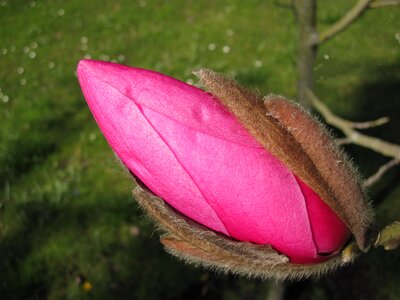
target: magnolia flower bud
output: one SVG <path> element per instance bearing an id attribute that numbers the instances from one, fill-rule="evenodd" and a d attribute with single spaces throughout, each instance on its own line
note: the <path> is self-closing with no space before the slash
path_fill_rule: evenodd
<path id="1" fill-rule="evenodd" d="M 240 87 L 236 83 L 210 71 L 202 70 L 196 73 L 211 94 L 164 75 L 151 71 L 98 61 L 82 60 L 78 67 L 78 76 L 86 100 L 100 128 L 114 151 L 140 184 L 134 191 L 135 197 L 165 232 L 161 240 L 168 251 L 189 261 L 224 270 L 249 275 L 268 277 L 304 276 L 321 273 L 342 263 L 339 254 L 352 235 L 361 250 L 365 250 L 369 243 L 366 234 L 371 225 L 371 213 L 352 167 L 342 153 L 336 149 L 331 138 L 320 124 L 296 104 L 277 96 L 269 96 L 263 101 L 259 96 Z"/>

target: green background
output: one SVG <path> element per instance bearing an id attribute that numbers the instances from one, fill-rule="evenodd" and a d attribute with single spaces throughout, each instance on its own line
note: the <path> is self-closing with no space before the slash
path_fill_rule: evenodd
<path id="1" fill-rule="evenodd" d="M 293 12 L 281 1 L 177 1 L 76 1 L 50 1 L 0 0 L 0 299 L 266 299 L 271 283 L 218 274 L 187 265 L 164 252 L 153 225 L 138 207 L 131 195 L 132 184 L 99 131 L 83 99 L 75 73 L 77 62 L 83 58 L 110 60 L 134 66 L 156 70 L 187 82 L 198 84 L 191 72 L 196 68 L 205 67 L 236 77 L 239 82 L 262 92 L 282 94 L 294 99 L 296 82 L 297 29 Z M 348 30 L 321 47 L 315 67 L 317 95 L 339 115 L 358 121 L 390 116 L 390 124 L 365 132 L 393 142 L 400 143 L 400 8 L 393 7 L 370 10 Z M 400 299 L 400 251 L 387 252 L 377 249 L 358 259 L 354 264 L 324 278 L 287 283 L 285 298 L 292 299 Z M 369 193 L 376 207 L 379 227 L 400 218 L 400 173 L 395 169 L 388 173 Z M 355 1 L 318 1 L 318 28 L 324 28 L 337 21 Z M 387 158 L 355 146 L 348 146 L 347 150 L 365 177 L 373 173 Z M 77 278 L 86 279 L 93 287 L 87 291 Z"/>

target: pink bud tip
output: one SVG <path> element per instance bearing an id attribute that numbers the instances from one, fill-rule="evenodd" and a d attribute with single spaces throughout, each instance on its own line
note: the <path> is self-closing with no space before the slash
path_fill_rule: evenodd
<path id="1" fill-rule="evenodd" d="M 298 178 L 280 161 L 261 146 L 217 99 L 202 90 L 157 72 L 94 60 L 81 60 L 78 66 L 78 77 L 86 100 L 99 126 L 110 145 L 122 161 L 149 189 L 184 215 L 209 228 L 238 240 L 261 244 L 269 244 L 278 251 L 288 256 L 293 263 L 313 263 L 320 262 L 337 253 L 350 236 L 350 232 L 341 220 L 320 198 L 315 192 Z"/>

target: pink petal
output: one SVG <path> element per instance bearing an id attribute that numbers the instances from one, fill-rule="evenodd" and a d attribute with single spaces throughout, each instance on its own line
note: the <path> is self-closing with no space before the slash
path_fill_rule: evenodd
<path id="1" fill-rule="evenodd" d="M 98 124 L 111 146 L 126 166 L 154 192 L 183 214 L 208 227 L 242 241 L 273 245 L 277 250 L 289 256 L 293 262 L 303 263 L 321 261 L 316 252 L 339 248 L 339 238 L 325 242 L 320 233 L 330 232 L 333 221 L 322 232 L 312 228 L 315 224 L 319 225 L 325 215 L 334 214 L 329 208 L 325 209 L 317 195 L 308 192 L 306 184 L 299 183 L 291 171 L 264 149 L 220 103 L 210 95 L 196 88 L 159 73 L 103 62 L 84 60 L 78 65 L 78 76 L 86 99 Z M 318 219 L 310 225 L 309 212 Z M 315 245 L 313 234 L 317 236 L 318 243 Z M 324 213 L 318 213 L 321 206 Z"/>
<path id="2" fill-rule="evenodd" d="M 327 255 L 336 253 L 340 248 L 350 237 L 350 233 L 347 227 L 341 220 L 336 213 L 334 213 L 326 203 L 322 201 L 316 193 L 309 187 L 299 179 L 298 180 L 299 184 L 303 192 L 305 198 L 315 244 L 317 248 L 317 253 Z"/>
<path id="3" fill-rule="evenodd" d="M 106 75 L 97 72 L 105 68 L 117 75 L 125 67 L 92 61 L 81 61 L 78 67 L 78 76 L 86 99 L 91 110 L 105 137 L 113 149 L 127 167 L 135 174 L 157 195 L 167 195 L 171 205 L 179 208 L 182 213 L 189 216 L 196 215 L 198 223 L 208 224 L 211 229 L 227 234 L 227 230 L 191 179 L 169 148 L 162 140 L 142 113 L 141 108 L 131 99 L 122 94 L 110 83 L 105 83 Z M 191 199 L 191 205 L 185 206 L 179 204 L 186 203 L 187 199 Z M 118 80 L 114 84 L 118 87 Z"/>

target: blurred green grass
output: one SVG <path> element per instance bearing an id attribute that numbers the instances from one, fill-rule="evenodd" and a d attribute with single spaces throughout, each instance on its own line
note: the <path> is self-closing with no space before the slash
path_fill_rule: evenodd
<path id="1" fill-rule="evenodd" d="M 132 186 L 129 177 L 119 165 L 93 120 L 81 94 L 75 74 L 76 63 L 83 58 L 110 60 L 138 67 L 153 69 L 192 83 L 197 82 L 191 73 L 194 68 L 206 67 L 234 76 L 242 83 L 266 93 L 277 93 L 293 98 L 295 94 L 297 30 L 292 12 L 275 1 L 178 1 L 42 1 L 0 0 L 0 221 L 0 299 L 264 299 L 268 289 L 268 283 L 215 274 L 183 264 L 163 251 L 152 225 L 138 208 L 130 194 Z M 395 142 L 400 142 L 399 94 L 400 70 L 399 42 L 400 8 L 383 8 L 369 11 L 347 31 L 321 47 L 315 68 L 318 93 L 338 114 L 361 121 L 386 115 L 391 116 L 391 124 L 368 132 Z M 300 282 L 302 292 L 310 299 L 340 299 L 349 295 L 366 299 L 397 299 L 400 292 L 397 272 L 400 266 L 400 254 L 376 251 L 363 257 L 355 265 L 323 280 Z M 378 211 L 379 223 L 383 225 L 400 216 L 398 172 L 393 171 L 370 193 L 380 204 Z M 318 23 L 323 28 L 336 21 L 355 1 L 319 1 Z M 348 146 L 349 151 L 366 177 L 386 159 L 365 150 Z M 92 290 L 86 291 L 75 281 L 81 275 L 92 283 Z"/>

